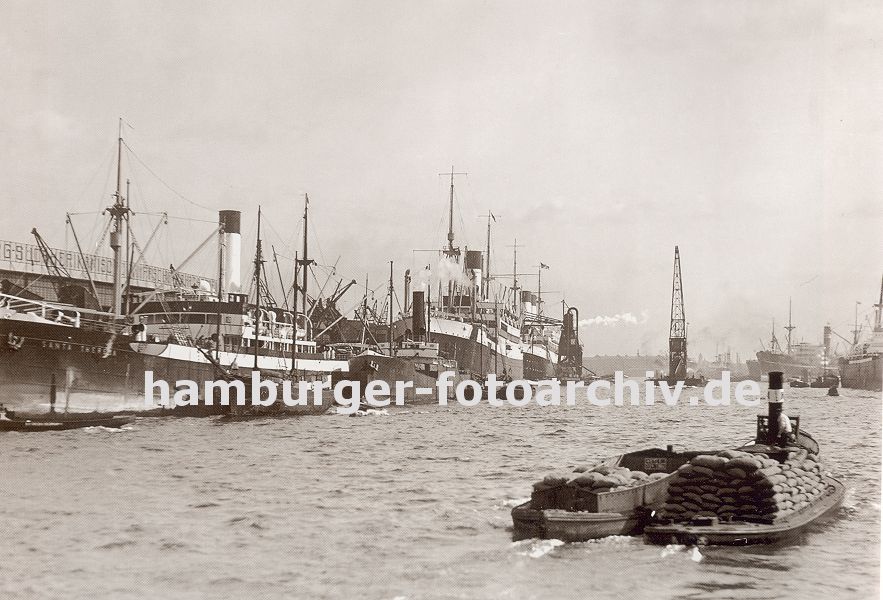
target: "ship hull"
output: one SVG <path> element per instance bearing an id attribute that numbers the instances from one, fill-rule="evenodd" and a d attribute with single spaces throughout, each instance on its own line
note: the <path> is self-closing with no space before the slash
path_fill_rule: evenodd
<path id="1" fill-rule="evenodd" d="M 523 354 L 519 353 L 517 357 L 499 352 L 471 338 L 466 338 L 446 333 L 432 333 L 432 341 L 439 344 L 439 352 L 441 356 L 456 361 L 461 370 L 475 377 L 482 378 L 489 374 L 496 374 L 499 379 L 524 379 L 524 361 Z"/>
<path id="2" fill-rule="evenodd" d="M 534 344 L 527 347 L 523 355 L 523 377 L 528 380 L 535 381 L 549 380 L 555 378 L 555 357 L 544 345 Z"/>
<path id="3" fill-rule="evenodd" d="M 165 344 L 143 344 L 126 335 L 113 336 L 109 333 L 22 320 L 1 319 L 0 326 L 0 400 L 6 408 L 20 414 L 73 413 L 140 414 L 204 416 L 227 413 L 229 408 L 213 400 L 210 405 L 201 393 L 194 406 L 165 405 L 162 401 L 159 386 L 149 399 L 145 393 L 145 372 L 152 371 L 152 380 L 169 382 L 169 396 L 175 395 L 175 382 L 186 380 L 195 382 L 201 387 L 204 382 L 220 379 L 218 369 L 206 360 L 175 358 L 175 348 Z M 286 408 L 295 412 L 313 413 L 320 407 L 305 406 Z M 178 346 L 177 354 L 199 352 L 194 348 Z M 254 363 L 241 365 L 242 375 L 247 375 Z M 324 361 L 328 363 L 340 363 L 340 369 L 346 369 L 344 361 Z M 271 357 L 261 357 L 266 363 Z"/>
<path id="4" fill-rule="evenodd" d="M 883 391 L 883 357 L 876 355 L 856 358 L 847 358 L 841 359 L 840 368 L 841 387 L 848 388 L 875 391 Z"/>
<path id="5" fill-rule="evenodd" d="M 353 381 L 358 381 L 363 395 L 367 382 L 384 381 L 390 386 L 391 404 L 395 402 L 396 382 L 402 382 L 413 384 L 403 388 L 402 395 L 405 405 L 433 404 L 438 402 L 439 397 L 437 388 L 438 376 L 434 373 L 428 373 L 418 370 L 414 361 L 405 358 L 369 353 L 353 357 L 349 362 L 349 371 L 343 378 Z M 456 386 L 465 379 L 460 372 L 455 371 L 445 396 L 450 400 L 454 399 Z M 421 393 L 426 391 L 430 389 L 430 393 Z"/>
<path id="6" fill-rule="evenodd" d="M 752 378 L 756 379 L 770 372 L 777 371 L 783 372 L 786 378 L 796 378 L 808 380 L 822 370 L 821 364 L 815 364 L 796 362 L 791 356 L 767 351 L 761 351 L 757 353 L 757 361 L 756 366 L 749 360 L 749 369 Z"/>

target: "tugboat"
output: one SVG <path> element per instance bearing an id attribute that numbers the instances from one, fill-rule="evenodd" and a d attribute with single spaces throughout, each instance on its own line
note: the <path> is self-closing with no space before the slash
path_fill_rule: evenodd
<path id="1" fill-rule="evenodd" d="M 839 377 L 835 374 L 824 374 L 816 377 L 808 386 L 812 388 L 824 389 L 837 388 L 839 385 Z"/>
<path id="2" fill-rule="evenodd" d="M 769 372 L 768 415 L 758 415 L 755 442 L 737 450 L 693 458 L 691 463 L 680 468 L 667 489 L 669 495 L 654 521 L 643 530 L 651 543 L 743 545 L 776 543 L 799 536 L 813 524 L 832 515 L 841 504 L 845 494 L 843 483 L 824 472 L 818 460 L 819 447 L 815 440 L 800 428 L 800 417 L 789 418 L 784 414 L 782 400 L 783 372 Z M 703 494 L 696 492 L 714 490 Z"/>

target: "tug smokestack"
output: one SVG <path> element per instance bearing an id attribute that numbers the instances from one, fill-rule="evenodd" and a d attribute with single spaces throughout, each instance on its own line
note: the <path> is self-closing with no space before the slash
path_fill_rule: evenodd
<path id="1" fill-rule="evenodd" d="M 219 258 L 221 269 L 219 284 L 220 298 L 225 300 L 228 293 L 239 293 L 241 289 L 241 235 L 240 231 L 241 212 L 236 210 L 221 210 L 219 214 L 219 224 L 223 227 L 222 240 L 219 249 Z"/>
<path id="2" fill-rule="evenodd" d="M 774 446 L 780 437 L 779 420 L 783 406 L 783 390 L 784 376 L 783 372 L 777 371 L 773 371 L 768 373 L 768 428 L 767 443 Z"/>

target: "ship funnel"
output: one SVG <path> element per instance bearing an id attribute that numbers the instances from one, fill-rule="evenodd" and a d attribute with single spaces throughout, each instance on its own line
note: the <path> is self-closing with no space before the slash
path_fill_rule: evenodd
<path id="1" fill-rule="evenodd" d="M 421 339 L 426 333 L 425 320 L 424 322 L 425 315 L 424 292 L 415 290 L 413 293 L 413 299 L 411 305 L 412 313 L 411 317 L 412 323 L 412 335 L 417 339 Z"/>
<path id="2" fill-rule="evenodd" d="M 482 251 L 466 250 L 465 264 L 467 272 L 472 284 L 472 294 L 476 297 L 483 288 L 482 270 L 483 262 L 483 255 Z"/>
<path id="3" fill-rule="evenodd" d="M 236 210 L 221 210 L 219 214 L 219 223 L 222 227 L 221 242 L 219 246 L 219 263 L 221 267 L 219 282 L 219 297 L 223 300 L 231 293 L 239 293 L 241 289 L 241 235 L 240 230 L 241 212 Z"/>

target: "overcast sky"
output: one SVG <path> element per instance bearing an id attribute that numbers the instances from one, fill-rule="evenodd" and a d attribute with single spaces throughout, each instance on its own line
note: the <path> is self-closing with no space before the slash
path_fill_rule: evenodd
<path id="1" fill-rule="evenodd" d="M 0 239 L 28 241 L 35 225 L 53 246 L 65 246 L 64 212 L 95 212 L 109 203 L 118 116 L 128 121 L 123 135 L 138 157 L 123 162 L 145 239 L 156 218 L 142 213 L 163 211 L 192 221 L 174 220 L 151 256 L 157 264 L 178 263 L 209 235 L 217 208 L 242 209 L 249 256 L 258 202 L 270 221 L 267 244 L 290 257 L 305 191 L 310 193 L 317 259 L 337 266 L 342 277 L 382 281 L 394 259 L 398 285 L 402 270 L 427 261 L 411 250 L 439 247 L 445 242 L 446 183 L 438 174 L 453 167 L 469 174 L 457 180 L 457 239 L 463 245 L 483 249 L 487 210 L 501 215 L 494 229 L 496 271 L 511 270 L 511 244 L 517 235 L 524 271 L 543 261 L 549 312 L 563 297 L 593 323 L 580 330 L 587 354 L 655 352 L 667 347 L 673 246 L 680 245 L 692 355 L 731 348 L 746 358 L 768 339 L 771 318 L 782 324 L 792 295 L 797 339 L 819 342 L 826 321 L 848 338 L 856 299 L 865 318 L 878 292 L 883 265 L 883 6 L 878 2 L 388 2 L 140 2 L 4 2 L 0 8 Z M 79 233 L 94 246 L 102 230 L 98 214 L 73 217 Z M 210 250 L 191 264 L 212 273 Z"/>

